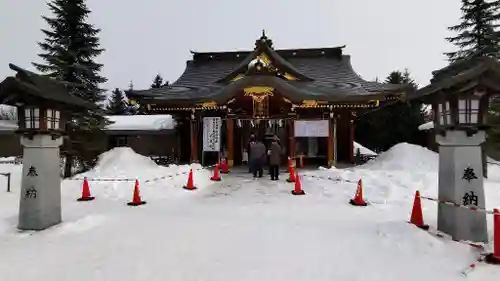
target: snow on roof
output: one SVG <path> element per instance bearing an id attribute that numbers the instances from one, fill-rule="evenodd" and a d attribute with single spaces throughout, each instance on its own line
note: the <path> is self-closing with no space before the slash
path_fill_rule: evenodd
<path id="1" fill-rule="evenodd" d="M 173 129 L 175 126 L 175 122 L 170 115 L 115 115 L 113 116 L 106 116 L 113 124 L 106 126 L 105 130 L 114 131 L 146 131 L 169 130 Z M 7 120 L 0 120 L 0 130 L 15 130 L 18 128 L 17 121 Z"/>
<path id="2" fill-rule="evenodd" d="M 434 124 L 433 121 L 432 121 L 425 123 L 419 126 L 418 129 L 418 130 L 422 131 L 426 131 L 434 128 Z"/>
<path id="3" fill-rule="evenodd" d="M 377 153 L 367 148 L 356 142 L 354 142 L 354 150 L 353 152 L 355 156 L 358 148 L 360 150 L 360 155 L 372 155 L 376 156 L 377 154 Z"/>
<path id="4" fill-rule="evenodd" d="M 113 124 L 107 125 L 106 130 L 116 131 L 125 130 L 148 130 L 152 131 L 157 130 L 169 130 L 175 128 L 175 121 L 173 120 L 171 115 L 116 115 L 112 116 L 106 116 Z"/>
<path id="5" fill-rule="evenodd" d="M 16 130 L 18 128 L 17 121 L 11 120 L 0 120 L 0 130 Z"/>

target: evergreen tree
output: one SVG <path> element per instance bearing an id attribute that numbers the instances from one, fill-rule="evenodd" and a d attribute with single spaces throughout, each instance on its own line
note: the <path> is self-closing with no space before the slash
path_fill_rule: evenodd
<path id="1" fill-rule="evenodd" d="M 125 98 L 124 94 L 120 89 L 116 88 L 112 93 L 112 94 L 109 100 L 108 99 L 108 104 L 106 108 L 107 114 L 112 115 L 126 115 L 129 113 L 129 109 L 125 101 Z"/>
<path id="2" fill-rule="evenodd" d="M 159 88 L 163 86 L 163 79 L 160 74 L 157 74 L 155 77 L 151 86 L 151 88 Z"/>
<path id="3" fill-rule="evenodd" d="M 418 126 L 425 122 L 425 115 L 421 103 L 416 101 L 406 102 L 401 101 L 396 103 L 361 116 L 356 125 L 356 140 L 366 147 L 376 151 L 385 151 L 397 143 L 406 142 L 421 145 L 426 145 L 426 139 L 425 133 L 418 130 Z M 394 84 L 410 84 L 414 90 L 418 87 L 411 77 L 409 71 L 405 70 L 404 72 L 398 71 L 391 72 L 384 82 Z"/>
<path id="4" fill-rule="evenodd" d="M 71 93 L 83 99 L 98 104 L 106 99 L 102 89 L 98 85 L 108 80 L 99 74 L 103 65 L 93 60 L 105 50 L 100 48 L 98 34 L 101 30 L 86 22 L 90 12 L 85 0 L 51 0 L 48 5 L 53 17 L 42 16 L 50 28 L 41 30 L 45 36 L 45 40 L 38 43 L 43 52 L 38 56 L 45 62 L 33 64 L 38 70 L 53 78 L 69 82 L 69 89 Z M 84 114 L 73 117 L 67 128 L 69 138 L 62 149 L 66 156 L 65 176 L 70 176 L 74 157 L 86 169 L 90 168 L 95 162 L 99 149 L 95 145 L 95 138 L 103 134 L 102 127 L 107 124 L 107 120 L 96 112 L 90 111 Z"/>
<path id="5" fill-rule="evenodd" d="M 498 126 L 500 123 L 500 99 L 495 99 L 491 102 L 487 117 L 487 123 L 493 125 L 489 131 L 488 131 L 486 144 L 488 148 L 495 150 L 500 150 L 500 126 Z"/>
<path id="6" fill-rule="evenodd" d="M 449 61 L 451 62 L 476 56 L 489 56 L 499 58 L 500 50 L 500 35 L 498 31 L 498 20 L 500 20 L 500 0 L 493 1 L 479 0 L 462 0 L 462 5 L 461 9 L 462 13 L 461 20 L 459 24 L 449 27 L 449 31 L 458 32 L 456 36 L 445 39 L 459 49 L 457 51 L 445 53 Z"/>

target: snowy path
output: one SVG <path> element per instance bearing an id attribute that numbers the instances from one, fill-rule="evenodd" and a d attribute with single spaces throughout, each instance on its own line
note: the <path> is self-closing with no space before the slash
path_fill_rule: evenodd
<path id="1" fill-rule="evenodd" d="M 124 205 L 130 196 L 130 184 L 101 183 L 92 185 L 92 191 L 98 197 L 94 202 L 78 203 L 74 201 L 79 192 L 79 183 L 66 183 L 63 201 L 65 223 L 52 229 L 31 235 L 14 231 L 17 194 L 12 194 L 0 201 L 11 206 L 2 214 L 3 230 L 0 234 L 0 269 L 2 280 L 23 281 L 42 279 L 52 281 L 125 280 L 129 281 L 260 280 L 286 281 L 311 280 L 389 281 L 394 280 L 419 281 L 424 280 L 455 281 L 461 278 L 460 271 L 475 260 L 475 253 L 469 247 L 436 238 L 406 223 L 411 205 L 411 198 L 389 204 L 375 204 L 366 208 L 355 208 L 346 203 L 353 194 L 356 186 L 351 183 L 339 183 L 323 180 L 303 178 L 303 186 L 308 195 L 295 197 L 290 194 L 293 185 L 284 182 L 285 174 L 280 182 L 273 182 L 265 178 L 254 180 L 247 173 L 234 173 L 223 177 L 222 182 L 209 185 L 194 191 L 186 191 L 168 181 L 142 186 L 143 195 L 148 204 L 135 209 Z M 500 274 L 499 268 L 480 266 L 469 276 L 468 280 L 491 280 L 492 274 Z"/>

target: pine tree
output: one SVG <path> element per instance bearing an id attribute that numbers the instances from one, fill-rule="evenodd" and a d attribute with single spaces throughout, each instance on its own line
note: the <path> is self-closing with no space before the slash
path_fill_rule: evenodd
<path id="1" fill-rule="evenodd" d="M 500 1 L 472 0 L 462 0 L 462 5 L 461 9 L 462 13 L 461 19 L 461 23 L 447 28 L 451 31 L 459 33 L 456 36 L 445 39 L 459 49 L 457 51 L 445 53 L 449 61 L 451 62 L 476 56 L 488 56 L 500 58 L 500 35 L 498 31 L 498 20 L 500 20 Z"/>
<path id="2" fill-rule="evenodd" d="M 398 143 L 405 142 L 422 145 L 425 145 L 426 138 L 424 133 L 417 129 L 425 120 L 425 112 L 424 114 L 421 102 L 410 101 L 412 102 L 399 102 L 361 116 L 356 125 L 356 140 L 365 146 L 376 151 L 384 151 Z M 407 69 L 404 72 L 398 71 L 391 72 L 384 82 L 391 84 L 409 84 L 414 89 L 418 88 Z"/>
<path id="3" fill-rule="evenodd" d="M 500 126 L 498 126 L 500 123 L 500 99 L 495 99 L 491 102 L 487 117 L 487 123 L 493 125 L 488 132 L 487 137 L 487 141 L 486 143 L 487 147 L 493 150 L 500 150 Z"/>
<path id="4" fill-rule="evenodd" d="M 43 52 L 39 56 L 45 63 L 32 63 L 38 70 L 51 77 L 69 82 L 71 93 L 86 100 L 98 104 L 106 99 L 103 90 L 99 88 L 99 84 L 104 83 L 107 79 L 99 75 L 103 65 L 93 60 L 105 50 L 100 48 L 98 34 L 101 30 L 86 22 L 90 12 L 85 0 L 53 0 L 48 3 L 49 8 L 53 15 L 52 17 L 42 16 L 50 28 L 41 30 L 45 35 L 45 40 L 38 43 Z M 107 119 L 95 112 L 88 112 L 83 115 L 73 117 L 67 128 L 69 139 L 63 147 L 66 158 L 65 176 L 70 176 L 74 157 L 86 170 L 94 164 L 100 150 L 95 145 L 95 138 L 103 134 L 102 127 L 107 124 Z"/>
<path id="5" fill-rule="evenodd" d="M 151 86 L 151 88 L 159 88 L 163 86 L 164 85 L 163 83 L 163 79 L 160 74 L 157 74 L 155 77 Z"/>
<path id="6" fill-rule="evenodd" d="M 110 98 L 108 101 L 108 105 L 106 106 L 107 114 L 112 115 L 126 115 L 130 112 L 129 111 L 128 107 L 125 101 L 125 96 L 123 92 L 120 89 L 116 88 L 112 93 Z"/>

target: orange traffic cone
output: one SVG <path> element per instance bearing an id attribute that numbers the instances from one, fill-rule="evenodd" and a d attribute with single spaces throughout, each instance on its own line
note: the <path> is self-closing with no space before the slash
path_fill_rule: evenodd
<path id="1" fill-rule="evenodd" d="M 226 159 L 225 158 L 222 160 L 221 167 L 221 173 L 224 174 L 230 173 L 229 172 Z"/>
<path id="2" fill-rule="evenodd" d="M 288 159 L 287 166 L 289 170 L 291 166 L 292 168 L 292 162 L 291 157 L 286 158 Z"/>
<path id="3" fill-rule="evenodd" d="M 292 165 L 290 166 L 289 167 L 289 179 L 288 177 L 287 182 L 296 182 L 296 179 L 294 171 L 294 167 Z"/>
<path id="4" fill-rule="evenodd" d="M 137 180 L 136 179 L 135 183 L 132 201 L 127 203 L 127 205 L 132 206 L 137 206 L 141 205 L 146 204 L 146 201 L 144 201 L 141 199 L 139 187 L 139 181 Z"/>
<path id="5" fill-rule="evenodd" d="M 220 164 L 216 163 L 213 176 L 210 179 L 213 181 L 221 181 L 221 178 L 219 174 L 219 165 Z"/>
<path id="6" fill-rule="evenodd" d="M 358 182 L 356 192 L 354 198 L 350 200 L 350 204 L 356 206 L 367 206 L 367 203 L 364 201 L 363 196 L 363 190 L 362 181 L 361 178 Z"/>
<path id="7" fill-rule="evenodd" d="M 187 184 L 182 188 L 189 190 L 194 190 L 198 188 L 194 186 L 193 177 L 193 171 L 191 168 L 188 176 L 188 179 Z"/>
<path id="8" fill-rule="evenodd" d="M 82 196 L 76 200 L 79 201 L 90 201 L 95 199 L 95 197 L 92 197 L 91 194 L 89 184 L 87 179 L 85 176 L 82 188 Z"/>
<path id="9" fill-rule="evenodd" d="M 423 215 L 421 204 L 421 199 L 419 191 L 417 190 L 415 194 L 415 196 L 412 210 L 411 217 L 409 222 L 422 229 L 427 230 L 429 229 L 429 225 L 424 224 Z"/>
<path id="10" fill-rule="evenodd" d="M 494 209 L 493 217 L 494 223 L 494 233 L 493 244 L 494 250 L 493 248 L 493 253 L 489 254 L 485 257 L 485 261 L 488 263 L 493 264 L 500 264 L 500 212 L 498 209 Z"/>
<path id="11" fill-rule="evenodd" d="M 293 190 L 290 192 L 294 195 L 305 195 L 305 193 L 303 189 L 301 187 L 300 176 L 299 178 L 298 172 L 295 176 L 295 183 L 294 190 Z"/>

